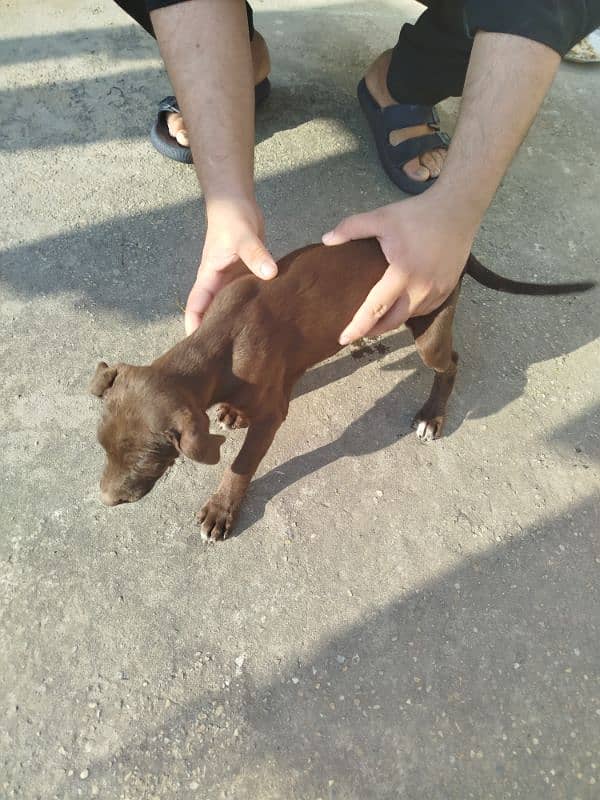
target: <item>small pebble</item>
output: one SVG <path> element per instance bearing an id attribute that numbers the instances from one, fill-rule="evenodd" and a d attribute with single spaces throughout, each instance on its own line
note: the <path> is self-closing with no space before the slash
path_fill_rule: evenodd
<path id="1" fill-rule="evenodd" d="M 87 768 L 83 770 L 82 770 L 80 774 L 80 779 L 84 780 L 88 778 L 89 774 L 89 770 Z"/>

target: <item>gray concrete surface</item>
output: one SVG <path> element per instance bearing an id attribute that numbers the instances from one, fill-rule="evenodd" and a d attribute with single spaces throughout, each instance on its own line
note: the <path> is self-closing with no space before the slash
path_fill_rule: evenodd
<path id="1" fill-rule="evenodd" d="M 600 797 L 599 576 L 599 295 L 544 300 L 496 296 L 467 280 L 456 327 L 461 366 L 445 439 L 429 447 L 418 444 L 408 425 L 430 386 L 404 332 L 387 337 L 387 351 L 354 358 L 348 351 L 308 374 L 252 489 L 238 537 L 221 546 L 201 546 L 193 514 L 218 480 L 218 470 L 180 463 L 143 503 L 114 510 L 101 507 L 96 486 L 103 456 L 94 438 L 98 406 L 85 390 L 96 360 L 146 362 L 183 335 L 178 302 L 189 289 L 202 239 L 201 207 L 192 171 L 161 159 L 146 139 L 156 102 L 170 90 L 153 43 L 109 3 L 36 0 L 27 6 L 4 0 L 0 38 L 1 181 L 0 418 L 2 576 L 0 794 L 2 798 L 237 798 L 329 800 L 590 799 Z M 417 14 L 416 3 L 258 2 L 257 24 L 272 45 L 274 90 L 258 121 L 257 178 L 275 254 L 317 238 L 347 212 L 374 207 L 398 197 L 379 169 L 353 90 L 368 60 L 394 40 L 401 21 Z M 490 266 L 512 276 L 598 278 L 600 70 L 565 64 L 531 134 L 497 196 L 477 241 L 477 251 Z M 456 100 L 441 109 L 447 128 L 456 121 Z M 224 448 L 227 462 L 241 442 L 236 433 Z"/>

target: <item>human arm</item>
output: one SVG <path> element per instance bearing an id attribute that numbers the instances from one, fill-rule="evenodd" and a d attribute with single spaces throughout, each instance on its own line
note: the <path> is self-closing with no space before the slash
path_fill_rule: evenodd
<path id="1" fill-rule="evenodd" d="M 345 219 L 323 238 L 324 244 L 333 245 L 357 238 L 377 237 L 390 265 L 340 337 L 343 345 L 365 335 L 382 333 L 397 327 L 410 317 L 427 314 L 441 304 L 457 283 L 479 226 L 501 180 L 526 134 L 551 84 L 560 62 L 560 55 L 546 45 L 515 35 L 479 31 L 476 35 L 468 69 L 458 122 L 443 170 L 435 185 L 419 196 Z"/>
<path id="2" fill-rule="evenodd" d="M 226 269 L 240 259 L 256 274 L 264 278 L 273 278 L 277 271 L 276 265 L 263 243 L 264 221 L 255 197 L 253 172 L 254 162 L 254 80 L 244 0 L 187 0 L 151 12 L 151 19 L 165 64 L 186 123 L 195 166 L 206 204 L 207 230 L 200 268 L 186 306 L 186 332 L 191 333 L 200 323 L 202 316 L 214 296 L 228 281 Z"/>

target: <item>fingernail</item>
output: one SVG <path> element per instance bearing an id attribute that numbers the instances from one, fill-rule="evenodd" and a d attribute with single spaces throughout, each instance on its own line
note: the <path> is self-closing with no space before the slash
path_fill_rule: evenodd
<path id="1" fill-rule="evenodd" d="M 329 244 L 334 237 L 334 231 L 329 231 L 322 236 L 322 242 L 325 244 Z"/>
<path id="2" fill-rule="evenodd" d="M 339 338 L 339 341 L 340 345 L 347 345 L 352 339 L 351 335 L 346 331 L 344 331 Z"/>
<path id="3" fill-rule="evenodd" d="M 264 278 L 269 278 L 274 277 L 276 273 L 276 269 L 273 265 L 269 263 L 264 263 L 259 269 L 260 275 Z"/>
<path id="4" fill-rule="evenodd" d="M 417 176 L 424 179 L 428 178 L 430 173 L 428 169 L 422 166 L 417 170 Z"/>

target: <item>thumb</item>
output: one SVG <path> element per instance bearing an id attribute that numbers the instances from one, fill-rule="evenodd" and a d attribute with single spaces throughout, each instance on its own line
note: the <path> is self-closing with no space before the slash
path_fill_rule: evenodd
<path id="1" fill-rule="evenodd" d="M 245 239 L 239 246 L 239 257 L 244 263 L 257 277 L 268 280 L 275 277 L 278 271 L 276 263 L 269 252 L 260 239 L 256 235 Z"/>
<path id="2" fill-rule="evenodd" d="M 325 234 L 322 238 L 323 243 L 329 246 L 342 244 L 350 240 L 377 237 L 380 232 L 380 228 L 378 216 L 375 212 L 367 212 L 365 213 L 353 215 L 342 220 L 334 229 Z"/>

